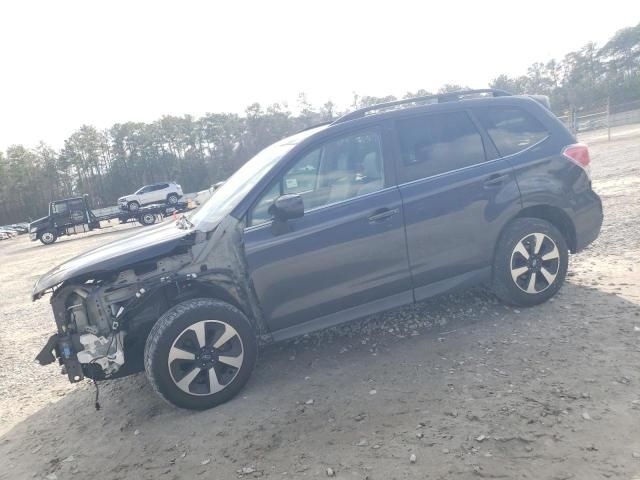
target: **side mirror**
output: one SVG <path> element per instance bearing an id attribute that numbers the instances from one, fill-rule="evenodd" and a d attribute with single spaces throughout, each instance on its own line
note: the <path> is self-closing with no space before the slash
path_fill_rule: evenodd
<path id="1" fill-rule="evenodd" d="M 284 194 L 276 199 L 272 205 L 269 208 L 268 212 L 273 216 L 276 221 L 283 222 L 293 219 L 302 217 L 304 214 L 304 203 L 302 197 L 298 194 Z"/>

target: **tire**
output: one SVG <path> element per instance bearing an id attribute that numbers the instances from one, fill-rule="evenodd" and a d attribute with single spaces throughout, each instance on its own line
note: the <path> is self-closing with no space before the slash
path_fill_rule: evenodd
<path id="1" fill-rule="evenodd" d="M 139 224 L 140 222 L 143 226 L 147 226 L 152 225 L 156 222 L 156 217 L 154 214 L 150 213 L 146 213 L 141 215 L 138 217 Z"/>
<path id="2" fill-rule="evenodd" d="M 136 201 L 132 201 L 127 204 L 127 207 L 130 212 L 135 212 L 139 210 L 140 206 L 140 204 Z"/>
<path id="3" fill-rule="evenodd" d="M 202 410 L 214 407 L 231 399 L 237 394 L 248 380 L 254 367 L 257 355 L 257 340 L 254 330 L 245 315 L 235 307 L 222 301 L 205 298 L 199 298 L 185 301 L 173 307 L 163 314 L 151 330 L 145 345 L 144 360 L 146 375 L 154 390 L 166 401 L 180 408 Z"/>
<path id="4" fill-rule="evenodd" d="M 173 193 L 167 196 L 167 204 L 172 205 L 174 205 L 178 203 L 179 198 L 177 194 Z"/>
<path id="5" fill-rule="evenodd" d="M 568 266 L 568 248 L 565 239 L 558 229 L 548 222 L 537 218 L 520 218 L 512 221 L 504 230 L 497 245 L 493 267 L 493 291 L 504 302 L 518 306 L 531 306 L 543 303 L 556 294 L 565 280 Z"/>
<path id="6" fill-rule="evenodd" d="M 56 241 L 58 237 L 57 233 L 53 230 L 45 230 L 40 236 L 40 240 L 44 245 L 48 245 L 52 244 Z"/>

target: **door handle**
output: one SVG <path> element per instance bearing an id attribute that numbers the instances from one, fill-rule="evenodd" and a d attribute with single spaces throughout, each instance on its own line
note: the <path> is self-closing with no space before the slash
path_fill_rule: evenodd
<path id="1" fill-rule="evenodd" d="M 484 182 L 484 187 L 487 188 L 491 188 L 501 186 L 508 179 L 509 175 L 510 174 L 493 174 L 488 177 Z"/>
<path id="2" fill-rule="evenodd" d="M 399 213 L 399 208 L 391 209 L 385 207 L 380 209 L 375 210 L 367 219 L 371 222 L 377 222 L 385 220 Z"/>

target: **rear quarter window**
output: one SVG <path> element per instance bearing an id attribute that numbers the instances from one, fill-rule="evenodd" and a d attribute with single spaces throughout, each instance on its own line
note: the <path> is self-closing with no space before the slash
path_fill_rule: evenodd
<path id="1" fill-rule="evenodd" d="M 489 107 L 478 109 L 474 111 L 481 124 L 491 138 L 501 156 L 511 155 L 524 150 L 548 137 L 549 132 L 537 119 L 523 109 L 515 107 Z"/>

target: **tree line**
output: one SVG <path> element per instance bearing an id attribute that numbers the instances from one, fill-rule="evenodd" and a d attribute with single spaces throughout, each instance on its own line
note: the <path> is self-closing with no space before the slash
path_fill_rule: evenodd
<path id="1" fill-rule="evenodd" d="M 114 205 L 119 196 L 131 193 L 144 184 L 168 180 L 177 180 L 186 192 L 201 190 L 227 177 L 261 149 L 279 139 L 316 124 L 332 120 L 342 114 L 330 100 L 321 106 L 312 106 L 302 92 L 298 98 L 296 115 L 286 105 L 275 103 L 265 108 L 257 103 L 250 105 L 242 115 L 227 113 L 210 113 L 198 118 L 191 116 L 165 116 L 151 123 L 131 122 L 116 124 L 104 131 L 85 124 L 67 138 L 59 151 L 43 143 L 31 148 L 21 145 L 12 145 L 4 152 L 0 151 L 0 225 L 39 217 L 46 213 L 48 201 L 76 195 L 89 194 L 94 207 Z M 498 75 L 489 85 L 514 93 L 533 93 L 549 95 L 554 113 L 562 114 L 574 106 L 588 108 L 600 105 L 609 97 L 614 104 L 640 100 L 640 24 L 620 30 L 601 48 L 590 42 L 577 51 L 569 53 L 560 61 L 553 59 L 532 64 L 524 75 L 513 77 Z M 392 95 L 378 97 L 354 95 L 350 109 L 398 99 Z M 437 93 L 443 93 L 469 87 L 458 85 L 444 85 Z M 426 90 L 405 93 L 404 98 L 431 94 Z"/>

